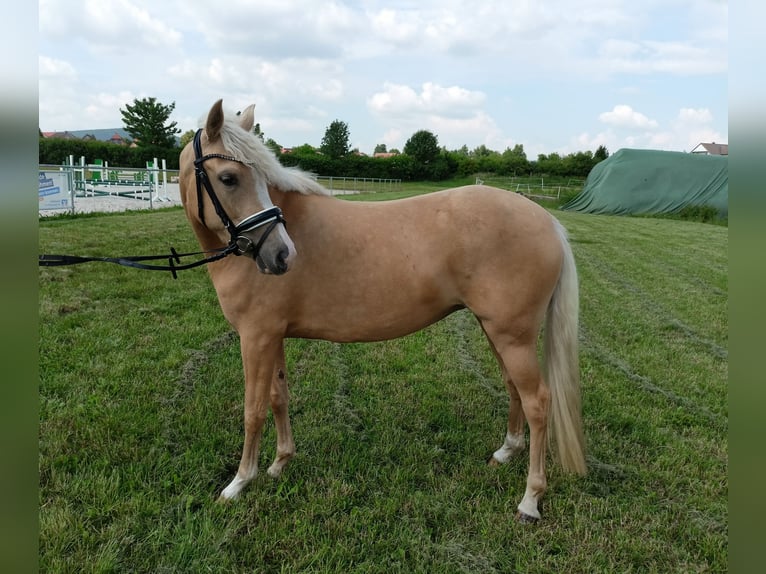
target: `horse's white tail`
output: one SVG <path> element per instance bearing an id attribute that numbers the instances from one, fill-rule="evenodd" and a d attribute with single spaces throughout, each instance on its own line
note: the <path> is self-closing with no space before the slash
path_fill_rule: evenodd
<path id="1" fill-rule="evenodd" d="M 566 231 L 559 222 L 555 221 L 558 235 L 561 241 L 564 257 L 561 273 L 548 308 L 544 333 L 544 356 L 545 378 L 551 392 L 549 416 L 549 437 L 556 446 L 560 463 L 565 470 L 585 475 L 586 469 L 584 454 L 584 437 L 582 428 L 579 372 L 578 339 L 579 294 L 577 273 L 574 259 Z"/>

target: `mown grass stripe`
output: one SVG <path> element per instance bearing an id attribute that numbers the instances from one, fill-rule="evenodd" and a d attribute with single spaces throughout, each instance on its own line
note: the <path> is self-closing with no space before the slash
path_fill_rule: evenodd
<path id="1" fill-rule="evenodd" d="M 682 407 L 689 412 L 702 417 L 723 431 L 727 426 L 727 419 L 719 414 L 711 412 L 694 401 L 668 390 L 667 386 L 653 381 L 648 377 L 637 373 L 627 362 L 612 354 L 607 349 L 589 343 L 586 335 L 584 340 L 583 351 L 603 364 L 616 370 L 623 374 L 627 380 L 637 384 L 639 388 L 650 393 L 662 396 L 671 403 Z"/>

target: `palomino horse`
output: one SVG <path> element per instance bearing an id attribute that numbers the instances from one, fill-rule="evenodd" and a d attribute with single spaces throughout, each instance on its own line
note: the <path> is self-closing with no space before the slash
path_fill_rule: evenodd
<path id="1" fill-rule="evenodd" d="M 304 171 L 284 168 L 253 132 L 253 105 L 240 115 L 224 114 L 220 99 L 210 110 L 204 126 L 180 156 L 180 189 L 186 214 L 203 250 L 228 249 L 239 256 L 228 256 L 207 266 L 225 317 L 239 334 L 245 379 L 243 454 L 235 477 L 220 495 L 223 500 L 236 498 L 257 473 L 260 443 L 269 405 L 273 413 L 277 435 L 277 455 L 267 474 L 277 478 L 296 451 L 288 415 L 288 391 L 283 343 L 286 337 L 315 338 L 338 342 L 373 341 L 395 338 L 414 332 L 461 308 L 469 308 L 478 320 L 499 363 L 510 398 L 506 435 L 502 445 L 491 457 L 490 464 L 502 464 L 525 449 L 524 420 L 529 424 L 529 467 L 526 488 L 517 517 L 523 521 L 539 520 L 538 501 L 546 489 L 545 458 L 548 423 L 564 470 L 585 473 L 577 351 L 578 287 L 574 259 L 563 228 L 545 209 L 515 193 L 483 186 L 470 186 L 389 202 L 351 202 L 335 199 Z M 536 346 L 544 318 L 545 381 L 537 361 Z"/>

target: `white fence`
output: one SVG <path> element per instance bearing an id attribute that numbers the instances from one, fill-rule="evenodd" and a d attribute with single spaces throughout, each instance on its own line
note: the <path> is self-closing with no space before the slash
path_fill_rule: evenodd
<path id="1" fill-rule="evenodd" d="M 401 185 L 401 179 L 391 179 L 369 178 L 349 177 L 317 176 L 316 180 L 334 195 L 365 193 L 372 193 L 388 191 L 396 191 L 400 189 Z"/>
<path id="2" fill-rule="evenodd" d="M 577 192 L 582 190 L 584 183 L 583 179 L 569 178 L 565 182 L 561 179 L 546 182 L 544 178 L 521 177 L 511 176 L 504 177 L 491 174 L 480 174 L 476 179 L 476 185 L 482 184 L 512 191 L 531 197 L 546 199 L 551 198 L 559 199 L 562 193 Z"/>
<path id="3" fill-rule="evenodd" d="M 97 160 L 92 164 L 86 164 L 84 156 L 76 163 L 71 155 L 65 165 L 41 165 L 39 169 L 39 212 L 51 210 L 76 212 L 77 198 L 96 197 L 116 197 L 135 200 L 148 203 L 149 208 L 154 208 L 154 202 L 167 202 L 172 200 L 168 197 L 168 172 L 165 160 L 148 162 L 146 168 L 110 167 L 108 163 Z"/>

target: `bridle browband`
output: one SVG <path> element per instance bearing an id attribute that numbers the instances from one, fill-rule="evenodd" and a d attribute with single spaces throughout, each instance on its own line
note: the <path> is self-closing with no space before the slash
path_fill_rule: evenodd
<path id="1" fill-rule="evenodd" d="M 195 134 L 193 141 L 193 147 L 195 155 L 194 161 L 197 191 L 198 215 L 201 223 L 206 226 L 204 212 L 202 189 L 204 187 L 214 207 L 216 213 L 230 234 L 230 240 L 226 250 L 237 255 L 241 255 L 252 248 L 253 258 L 257 257 L 263 244 L 269 235 L 279 223 L 285 223 L 281 209 L 275 206 L 262 210 L 243 219 L 239 224 L 235 225 L 223 207 L 214 191 L 203 165 L 206 160 L 216 158 L 239 163 L 244 165 L 248 164 L 232 156 L 215 153 L 202 156 L 201 143 L 201 134 L 203 130 L 199 129 Z M 253 244 L 252 240 L 242 234 L 253 230 L 264 225 L 268 225 L 263 232 L 257 243 Z"/>

